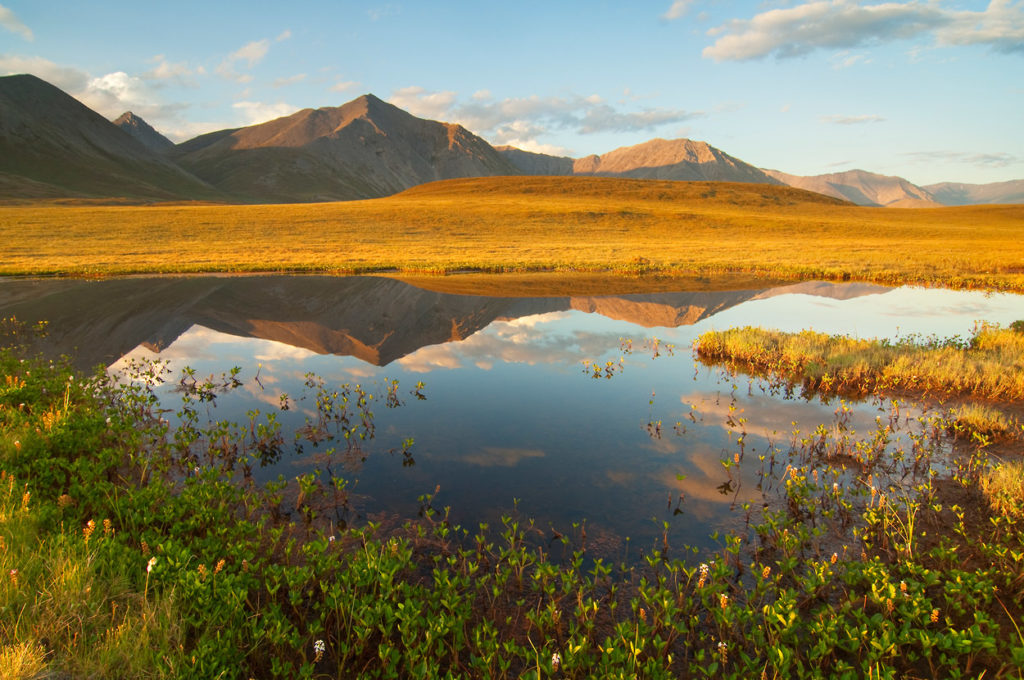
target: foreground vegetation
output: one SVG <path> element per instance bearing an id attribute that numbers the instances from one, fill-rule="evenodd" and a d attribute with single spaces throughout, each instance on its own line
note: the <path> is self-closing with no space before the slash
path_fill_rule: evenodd
<path id="1" fill-rule="evenodd" d="M 1009 464 L 991 465 L 981 437 L 941 481 L 929 471 L 946 453 L 946 421 L 928 416 L 912 420 L 912 445 L 906 450 L 877 445 L 892 438 L 901 418 L 879 419 L 877 431 L 857 435 L 844 426 L 842 404 L 835 424 L 758 453 L 739 442 L 722 465 L 755 465 L 778 499 L 740 535 L 723 537 L 719 554 L 695 556 L 681 546 L 655 545 L 639 563 L 611 565 L 587 556 L 585 538 L 562 536 L 557 561 L 529 521 L 509 515 L 499 527 L 466 529 L 451 525 L 428 493 L 421 498 L 422 517 L 393 532 L 373 524 L 337 531 L 321 520 L 318 503 L 343 498 L 346 481 L 312 474 L 262 487 L 248 483 L 247 467 L 282 454 L 285 440 L 271 414 L 250 413 L 248 423 L 202 422 L 198 407 L 240 382 L 236 372 L 205 381 L 182 376 L 181 427 L 169 429 L 150 390 L 159 368 L 140 366 L 140 380 L 119 383 L 102 374 L 82 377 L 63 364 L 25 357 L 24 347 L 11 346 L 0 357 L 0 677 L 318 677 L 725 677 L 1019 677 L 1024 664 L 1024 500 Z M 354 440 L 373 431 L 368 394 L 313 382 L 322 417 L 308 427 L 313 438 L 339 431 Z M 393 384 L 381 398 L 398 405 Z"/>
<path id="2" fill-rule="evenodd" d="M 857 207 L 797 189 L 764 185 L 574 177 L 561 178 L 521 177 L 454 180 L 419 186 L 390 198 L 331 204 L 240 206 L 198 205 L 109 206 L 44 203 L 0 206 L 0 275 L 98 275 L 149 272 L 225 272 L 302 271 L 357 273 L 381 271 L 445 273 L 462 271 L 515 272 L 539 271 L 696 276 L 736 274 L 785 279 L 868 280 L 883 283 L 911 283 L 1024 290 L 1024 206 L 991 206 L 908 210 Z"/>

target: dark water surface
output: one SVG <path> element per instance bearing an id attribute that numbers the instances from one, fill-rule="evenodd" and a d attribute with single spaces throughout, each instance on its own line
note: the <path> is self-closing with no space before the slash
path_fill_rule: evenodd
<path id="1" fill-rule="evenodd" d="M 573 524 L 586 521 L 589 546 L 613 558 L 662 540 L 666 529 L 672 541 L 707 547 L 709 533 L 741 522 L 736 506 L 762 499 L 756 465 L 724 467 L 741 449 L 749 459 L 793 438 L 792 432 L 832 424 L 838 403 L 783 398 L 759 383 L 696 364 L 689 347 L 701 331 L 744 325 L 892 338 L 913 334 L 968 335 L 977 320 L 1006 324 L 1024 317 L 1024 296 L 812 282 L 764 290 L 580 297 L 502 298 L 442 294 L 377 277 L 194 277 L 0 282 L 0 315 L 51 322 L 47 351 L 70 353 L 82 368 L 103 364 L 116 371 L 137 359 L 165 359 L 175 375 L 187 365 L 200 377 L 241 367 L 242 387 L 220 397 L 210 418 L 243 420 L 252 408 L 274 412 L 290 433 L 316 417 L 316 390 L 306 386 L 310 372 L 320 377 L 328 394 L 344 384 L 377 393 L 371 407 L 376 434 L 351 451 L 344 440 L 305 446 L 304 455 L 289 455 L 255 472 L 262 481 L 320 470 L 322 482 L 332 473 L 348 480 L 349 508 L 336 514 L 337 521 L 397 520 L 417 514 L 419 497 L 440 487 L 433 506 L 450 506 L 453 521 L 471 527 L 486 521 L 493 526 L 516 507 L 543 528 L 573 534 Z M 849 415 L 851 429 L 867 432 L 893 407 L 886 402 L 856 405 Z M 179 408 L 182 396 L 169 383 L 159 390 L 169 409 Z M 397 379 L 401 407 L 387 408 L 384 386 Z M 410 437 L 414 442 L 406 457 L 397 452 Z M 291 409 L 277 411 L 285 394 Z M 423 400 L 411 393 L 421 381 Z"/>

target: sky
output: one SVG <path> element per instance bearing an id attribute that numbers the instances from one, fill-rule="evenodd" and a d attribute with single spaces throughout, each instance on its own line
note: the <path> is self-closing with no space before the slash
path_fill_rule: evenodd
<path id="1" fill-rule="evenodd" d="M 551 1 L 447 0 L 239 2 L 113 2 L 106 0 L 0 0 L 0 74 L 32 73 L 56 85 L 111 120 L 130 109 L 176 143 L 205 132 L 262 122 L 303 109 L 339 105 L 369 92 L 420 117 L 459 123 L 493 144 L 574 157 L 599 154 L 659 137 L 702 140 L 748 163 L 801 176 L 857 169 L 903 177 L 920 186 L 945 181 L 980 183 L 1024 179 L 1024 0 L 816 1 L 631 0 Z"/>

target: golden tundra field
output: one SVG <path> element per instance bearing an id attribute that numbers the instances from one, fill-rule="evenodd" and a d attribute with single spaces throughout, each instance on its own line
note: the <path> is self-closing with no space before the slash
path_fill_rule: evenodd
<path id="1" fill-rule="evenodd" d="M 444 181 L 422 185 L 388 198 L 351 202 L 273 205 L 102 205 L 85 203 L 43 202 L 0 205 L 0 275 L 94 275 L 148 273 L 305 271 L 339 273 L 394 272 L 406 275 L 464 272 L 621 274 L 653 281 L 678 277 L 828 278 L 1024 290 L 1024 205 L 920 209 L 861 208 L 789 187 L 748 184 L 565 177 L 502 177 Z"/>

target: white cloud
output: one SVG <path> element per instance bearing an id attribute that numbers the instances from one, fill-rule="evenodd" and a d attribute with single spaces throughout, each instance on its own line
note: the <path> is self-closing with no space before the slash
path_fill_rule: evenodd
<path id="1" fill-rule="evenodd" d="M 268 40 L 252 41 L 229 55 L 227 59 L 233 62 L 245 60 L 250 68 L 261 61 L 265 57 L 269 50 L 270 45 Z"/>
<path id="2" fill-rule="evenodd" d="M 251 75 L 238 73 L 235 67 L 244 62 L 247 68 L 251 68 L 263 60 L 269 51 L 271 41 L 267 39 L 250 42 L 228 55 L 220 65 L 216 68 L 216 72 L 223 77 L 241 83 L 247 83 L 253 80 Z"/>
<path id="3" fill-rule="evenodd" d="M 956 163 L 984 168 L 1001 167 L 1007 167 L 1024 159 L 1002 152 L 988 153 L 945 151 L 925 151 L 923 152 L 911 152 L 902 154 L 916 162 L 933 164 L 938 162 L 949 163 Z"/>
<path id="4" fill-rule="evenodd" d="M 30 42 L 35 38 L 30 28 L 20 21 L 12 11 L 4 6 L 0 4 L 0 25 L 9 31 L 20 35 L 26 40 Z"/>
<path id="5" fill-rule="evenodd" d="M 670 7 L 662 16 L 663 19 L 671 21 L 683 17 L 688 11 L 693 0 L 675 0 Z"/>
<path id="6" fill-rule="evenodd" d="M 392 4 L 388 4 L 383 6 L 366 10 L 366 13 L 370 20 L 375 22 L 387 17 L 396 15 L 400 13 L 399 8 Z"/>
<path id="7" fill-rule="evenodd" d="M 360 84 L 358 81 L 338 81 L 328 89 L 333 92 L 344 92 L 349 90 L 355 87 Z"/>
<path id="8" fill-rule="evenodd" d="M 833 65 L 833 69 L 838 70 L 851 67 L 858 63 L 862 63 L 866 64 L 872 61 L 867 58 L 865 54 L 852 54 L 848 51 L 844 50 L 832 56 L 829 60 Z"/>
<path id="9" fill-rule="evenodd" d="M 10 55 L 0 55 L 0 73 L 7 75 L 27 73 L 38 77 L 73 95 L 83 91 L 90 79 L 89 74 L 77 68 L 62 66 L 40 57 L 22 57 Z"/>
<path id="10" fill-rule="evenodd" d="M 818 0 L 791 7 L 765 11 L 749 19 L 734 19 L 708 31 L 709 35 L 717 38 L 714 44 L 704 49 L 703 56 L 717 61 L 757 59 L 770 55 L 782 58 L 804 55 L 818 49 L 849 48 L 930 36 L 938 46 L 982 44 L 1001 52 L 1024 52 L 1024 3 L 1020 0 L 992 0 L 985 10 L 976 12 L 942 9 L 937 2 L 890 2 L 865 6 L 854 0 Z"/>
<path id="11" fill-rule="evenodd" d="M 486 91 L 477 91 L 467 100 L 461 100 L 455 91 L 432 92 L 420 87 L 409 87 L 393 92 L 390 102 L 418 116 L 457 123 L 497 144 L 509 144 L 521 148 L 559 154 L 567 153 L 564 148 L 547 145 L 540 139 L 554 130 L 569 130 L 584 134 L 609 131 L 626 132 L 653 131 L 658 127 L 704 116 L 704 112 L 692 112 L 674 109 L 645 109 L 637 111 L 622 111 L 596 95 L 556 97 L 531 96 L 496 100 Z"/>
<path id="12" fill-rule="evenodd" d="M 835 124 L 848 125 L 867 123 L 884 122 L 886 118 L 873 114 L 868 114 L 864 115 L 851 116 L 837 115 L 823 116 L 819 119 L 823 122 Z"/>
<path id="13" fill-rule="evenodd" d="M 142 77 L 147 79 L 158 80 L 176 80 L 184 84 L 193 73 L 186 63 L 182 62 L 175 63 L 167 61 L 161 54 L 153 60 L 156 65 L 153 69 L 144 73 Z"/>
<path id="14" fill-rule="evenodd" d="M 302 73 L 291 76 L 278 78 L 273 81 L 272 86 L 276 88 L 298 83 L 306 79 L 308 74 Z"/>
<path id="15" fill-rule="evenodd" d="M 289 39 L 292 37 L 292 33 L 290 29 L 286 29 L 280 34 L 275 38 L 275 42 L 281 42 Z"/>
<path id="16" fill-rule="evenodd" d="M 393 104 L 417 116 L 433 119 L 446 120 L 456 99 L 456 93 L 452 91 L 434 92 L 428 92 L 424 88 L 414 86 L 399 89 L 392 94 L 388 101 Z"/>
<path id="17" fill-rule="evenodd" d="M 297 111 L 297 108 L 283 102 L 279 102 L 271 104 L 261 102 L 245 101 L 242 101 L 231 104 L 233 108 L 242 113 L 244 118 L 243 125 L 251 125 L 265 122 L 274 119 L 289 115 Z"/>

